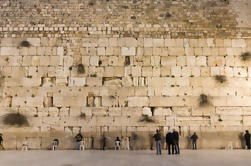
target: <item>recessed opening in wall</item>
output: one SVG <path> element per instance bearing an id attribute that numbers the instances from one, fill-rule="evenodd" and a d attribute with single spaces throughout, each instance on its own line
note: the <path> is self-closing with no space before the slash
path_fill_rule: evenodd
<path id="1" fill-rule="evenodd" d="M 156 115 L 154 114 L 155 112 L 155 107 L 150 107 L 152 116 Z"/>
<path id="2" fill-rule="evenodd" d="M 129 66 L 131 62 L 130 63 L 130 58 L 131 57 L 127 56 L 125 58 L 125 66 Z"/>

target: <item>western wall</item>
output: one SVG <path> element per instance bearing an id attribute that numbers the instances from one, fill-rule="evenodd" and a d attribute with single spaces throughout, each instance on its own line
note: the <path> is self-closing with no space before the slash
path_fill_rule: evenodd
<path id="1" fill-rule="evenodd" d="M 132 149 L 148 149 L 153 148 L 152 134 L 159 128 L 164 136 L 168 130 L 176 129 L 180 134 L 180 143 L 182 148 L 190 148 L 189 136 L 196 131 L 199 137 L 198 144 L 199 148 L 225 148 L 231 141 L 235 149 L 244 147 L 241 135 L 244 131 L 251 128 L 251 0 L 245 0 L 66 0 L 0 0 L 0 133 L 3 133 L 5 149 L 20 149 L 23 142 L 27 142 L 30 149 L 46 149 L 51 148 L 52 140 L 57 137 L 60 141 L 59 149 L 73 149 L 75 145 L 74 137 L 80 130 L 86 140 L 88 149 L 97 149 L 101 147 L 103 137 L 107 137 L 107 146 L 112 149 L 116 135 L 123 138 L 130 137 Z M 13 113 L 18 113 L 28 119 L 26 125 L 10 125 L 6 120 L 6 116 Z"/>

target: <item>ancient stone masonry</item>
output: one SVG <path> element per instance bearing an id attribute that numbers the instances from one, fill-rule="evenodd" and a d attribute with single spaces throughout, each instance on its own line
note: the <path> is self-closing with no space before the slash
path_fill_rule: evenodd
<path id="1" fill-rule="evenodd" d="M 133 149 L 149 149 L 153 146 L 151 138 L 154 131 L 159 128 L 163 134 L 174 128 L 180 132 L 182 148 L 188 148 L 189 141 L 188 136 L 196 130 L 200 138 L 199 143 L 200 148 L 225 148 L 229 142 L 233 142 L 235 148 L 240 148 L 242 144 L 239 134 L 246 129 L 251 129 L 251 57 L 251 18 L 249 14 L 251 3 L 247 0 L 240 1 L 226 0 L 147 0 L 143 1 L 129 0 L 68 0 L 56 1 L 20 0 L 12 1 L 0 0 L 0 7 L 0 114 L 0 131 L 4 136 L 4 144 L 7 149 L 13 149 L 20 148 L 23 142 L 27 141 L 31 149 L 50 149 L 53 138 L 57 138 L 61 141 L 59 149 L 71 149 L 75 146 L 74 137 L 80 130 L 85 137 L 89 148 L 101 148 L 103 135 L 108 138 L 107 146 L 112 147 L 115 137 L 131 137 Z M 17 122 L 5 123 L 8 115 L 15 115 L 24 118 Z M 27 122 L 23 126 L 21 120 Z"/>

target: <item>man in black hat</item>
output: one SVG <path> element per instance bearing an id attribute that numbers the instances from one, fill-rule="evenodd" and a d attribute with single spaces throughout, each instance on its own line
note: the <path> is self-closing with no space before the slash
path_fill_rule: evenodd
<path id="1" fill-rule="evenodd" d="M 244 135 L 246 143 L 247 148 L 250 149 L 250 135 L 248 130 L 246 130 L 246 134 Z"/>

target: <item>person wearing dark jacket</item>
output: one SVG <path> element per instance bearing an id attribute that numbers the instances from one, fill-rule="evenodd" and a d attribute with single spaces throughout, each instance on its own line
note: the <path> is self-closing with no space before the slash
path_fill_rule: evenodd
<path id="1" fill-rule="evenodd" d="M 0 133 L 0 150 L 4 150 L 3 143 L 2 133 Z"/>
<path id="2" fill-rule="evenodd" d="M 159 130 L 156 130 L 156 134 L 152 137 L 155 139 L 156 145 L 156 149 L 157 155 L 160 154 L 161 156 L 161 133 L 160 135 Z"/>
<path id="3" fill-rule="evenodd" d="M 180 154 L 179 143 L 179 134 L 174 128 L 173 133 L 173 135 L 175 147 L 175 154 Z"/>
<path id="4" fill-rule="evenodd" d="M 192 140 L 193 150 L 197 150 L 197 141 L 198 137 L 195 131 L 194 133 L 191 137 Z"/>
<path id="5" fill-rule="evenodd" d="M 77 150 L 80 150 L 81 141 L 83 140 L 83 137 L 81 133 L 79 132 L 75 137 L 77 145 Z"/>
<path id="6" fill-rule="evenodd" d="M 175 147 L 173 135 L 169 130 L 168 133 L 166 135 L 166 144 L 168 148 L 168 153 L 170 156 L 171 152 L 171 146 L 172 148 L 172 154 L 174 154 L 174 149 Z"/>
<path id="7" fill-rule="evenodd" d="M 246 143 L 247 148 L 250 149 L 250 135 L 248 130 L 246 130 L 246 134 L 244 135 Z"/>

